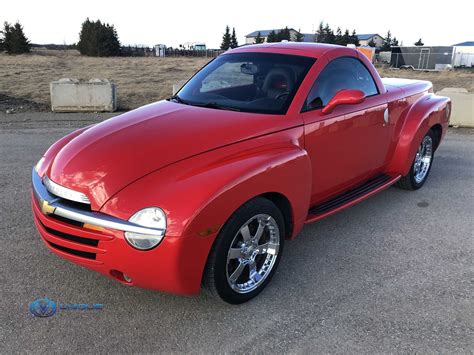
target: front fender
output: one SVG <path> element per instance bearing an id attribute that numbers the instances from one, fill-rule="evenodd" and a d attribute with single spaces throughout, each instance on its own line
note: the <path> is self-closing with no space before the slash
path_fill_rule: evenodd
<path id="1" fill-rule="evenodd" d="M 438 124 L 442 126 L 443 136 L 448 126 L 448 122 L 449 118 L 446 114 L 446 108 L 450 101 L 448 98 L 435 95 L 436 94 L 429 93 L 422 96 L 409 107 L 405 111 L 400 118 L 404 123 L 398 137 L 398 142 L 386 171 L 390 174 L 406 176 L 412 164 L 418 148 L 423 138 L 430 128 Z"/>
<path id="2" fill-rule="evenodd" d="M 149 206 L 158 206 L 166 212 L 168 225 L 165 239 L 185 239 L 185 243 L 175 243 L 180 246 L 179 259 L 172 261 L 175 265 L 177 283 L 186 283 L 187 293 L 193 293 L 199 290 L 203 270 L 210 249 L 219 231 L 234 211 L 247 201 L 259 195 L 270 192 L 282 194 L 290 203 L 293 220 L 293 236 L 301 229 L 307 214 L 311 192 L 311 172 L 310 161 L 302 145 L 303 127 L 301 126 L 235 144 L 195 156 L 171 165 L 148 175 L 129 185 L 109 200 L 102 208 L 102 212 L 124 219 L 130 218 L 136 211 Z"/>

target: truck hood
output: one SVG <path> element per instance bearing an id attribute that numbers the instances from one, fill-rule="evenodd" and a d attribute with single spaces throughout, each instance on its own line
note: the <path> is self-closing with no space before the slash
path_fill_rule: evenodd
<path id="1" fill-rule="evenodd" d="M 65 143 L 54 157 L 46 172 L 50 179 L 58 184 L 83 193 L 89 197 L 92 209 L 98 210 L 116 193 L 134 181 L 158 169 L 195 155 L 237 142 L 294 126 L 294 121 L 286 120 L 284 116 L 252 114 L 190 106 L 166 101 L 161 101 L 115 117 L 94 126 Z"/>

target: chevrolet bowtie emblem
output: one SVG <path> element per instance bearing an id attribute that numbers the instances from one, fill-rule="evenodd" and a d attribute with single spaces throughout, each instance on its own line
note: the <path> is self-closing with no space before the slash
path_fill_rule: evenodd
<path id="1" fill-rule="evenodd" d="M 55 210 L 55 207 L 51 206 L 48 202 L 48 201 L 43 200 L 41 206 L 41 210 L 43 214 L 53 214 Z"/>

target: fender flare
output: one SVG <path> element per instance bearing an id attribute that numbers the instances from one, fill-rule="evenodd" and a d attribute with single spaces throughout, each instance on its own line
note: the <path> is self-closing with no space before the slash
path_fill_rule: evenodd
<path id="1" fill-rule="evenodd" d="M 303 128 L 299 127 L 268 136 L 228 146 L 183 160 L 147 175 L 121 190 L 102 207 L 100 211 L 126 220 L 138 210 L 152 205 L 162 208 L 167 215 L 168 225 L 165 237 L 180 250 L 173 253 L 182 257 L 167 261 L 173 271 L 173 279 L 180 292 L 192 294 L 199 290 L 205 265 L 211 248 L 220 230 L 228 219 L 241 205 L 255 197 L 270 192 L 284 196 L 289 202 L 293 219 L 292 237 L 297 234 L 304 224 L 309 207 L 312 174 L 311 163 L 306 151 L 300 144 L 300 140 L 287 138 L 300 136 Z"/>
<path id="2" fill-rule="evenodd" d="M 241 206 L 255 197 L 271 194 L 276 194 L 282 197 L 288 202 L 291 216 L 292 231 L 287 231 L 286 237 L 290 239 L 297 235 L 303 226 L 307 216 L 310 201 L 312 172 L 310 160 L 305 149 L 297 146 L 288 146 L 286 147 L 273 147 L 273 154 L 269 155 L 270 151 L 266 147 L 264 153 L 267 157 L 265 162 L 258 162 L 262 165 L 255 166 L 244 157 L 240 161 L 243 174 L 235 174 L 230 182 L 224 186 L 214 186 L 210 191 L 207 199 L 191 218 L 187 228 L 187 234 L 201 234 L 207 229 L 203 221 L 213 220 L 217 222 L 212 226 L 207 226 L 217 233 L 234 212 Z M 263 152 L 255 151 L 256 156 Z M 249 169 L 245 169 L 247 161 Z"/>
<path id="3" fill-rule="evenodd" d="M 437 124 L 447 127 L 446 107 L 449 101 L 449 98 L 438 96 L 432 93 L 429 93 L 422 96 L 405 110 L 404 114 L 399 118 L 403 121 L 403 125 L 398 136 L 398 142 L 396 146 L 390 162 L 387 168 L 388 174 L 400 175 L 404 176 L 407 175 L 412 164 L 418 148 L 423 138 L 430 128 Z"/>

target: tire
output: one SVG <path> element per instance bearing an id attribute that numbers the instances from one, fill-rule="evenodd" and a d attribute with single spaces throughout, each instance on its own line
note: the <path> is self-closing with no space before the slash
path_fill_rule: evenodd
<path id="1" fill-rule="evenodd" d="M 236 210 L 223 227 L 215 241 L 208 258 L 203 280 L 203 287 L 213 296 L 218 297 L 229 304 L 238 304 L 246 302 L 258 295 L 270 281 L 278 266 L 283 251 L 285 231 L 284 220 L 281 211 L 270 201 L 264 198 L 258 197 L 246 203 Z"/>
<path id="2" fill-rule="evenodd" d="M 436 147 L 436 138 L 433 131 L 429 130 L 422 140 L 408 174 L 404 176 L 397 182 L 396 186 L 406 190 L 416 190 L 422 187 L 428 178 L 433 163 L 435 147 Z"/>

